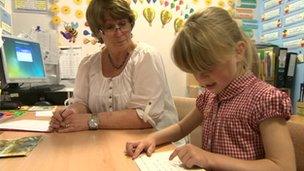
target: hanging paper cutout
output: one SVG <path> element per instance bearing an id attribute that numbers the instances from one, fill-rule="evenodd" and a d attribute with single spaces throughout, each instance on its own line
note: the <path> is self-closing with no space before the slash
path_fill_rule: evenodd
<path id="1" fill-rule="evenodd" d="M 219 7 L 224 8 L 225 4 L 226 3 L 222 0 L 219 0 L 217 4 L 218 6 Z"/>
<path id="2" fill-rule="evenodd" d="M 164 25 L 170 22 L 172 18 L 172 15 L 170 11 L 166 10 L 162 10 L 161 12 L 161 16 L 160 19 L 161 17 L 162 27 L 164 27 Z"/>
<path id="3" fill-rule="evenodd" d="M 184 20 L 180 18 L 176 18 L 174 21 L 174 28 L 176 34 L 181 28 L 182 28 L 184 24 Z"/>
<path id="4" fill-rule="evenodd" d="M 149 23 L 150 26 L 152 26 L 152 23 L 155 17 L 155 11 L 152 7 L 148 7 L 143 10 L 143 14 L 145 18 Z"/>
<path id="5" fill-rule="evenodd" d="M 169 4 L 169 2 L 167 1 L 165 1 L 165 6 L 166 8 Z"/>
<path id="6" fill-rule="evenodd" d="M 92 45 L 94 45 L 99 41 L 97 39 L 93 37 L 91 40 L 87 38 L 84 38 L 83 40 L 83 44 L 87 44 L 91 42 Z"/>
<path id="7" fill-rule="evenodd" d="M 171 9 L 175 7 L 175 4 L 172 2 L 170 6 L 171 6 Z"/>
<path id="8" fill-rule="evenodd" d="M 134 15 L 136 21 L 138 17 L 138 15 L 137 11 L 133 10 L 132 11 Z"/>
<path id="9" fill-rule="evenodd" d="M 83 36 L 84 34 L 86 36 L 91 34 L 88 30 L 84 30 L 83 32 Z"/>
<path id="10" fill-rule="evenodd" d="M 212 0 L 205 0 L 205 4 L 207 7 L 211 5 L 212 4 Z"/>

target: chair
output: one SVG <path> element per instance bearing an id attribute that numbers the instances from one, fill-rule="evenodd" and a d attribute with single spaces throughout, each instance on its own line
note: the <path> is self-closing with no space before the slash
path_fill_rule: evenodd
<path id="1" fill-rule="evenodd" d="M 296 162 L 297 170 L 300 171 L 304 171 L 304 124 L 297 123 L 290 121 L 288 121 L 287 124 L 287 126 L 289 130 L 294 147 L 295 153 Z"/>
<path id="2" fill-rule="evenodd" d="M 179 115 L 179 118 L 180 120 L 184 118 L 195 106 L 196 102 L 196 98 L 182 97 L 175 96 L 173 97 L 176 108 Z M 201 147 L 202 135 L 201 137 L 202 131 L 202 130 L 201 126 L 199 126 L 190 133 L 190 143 L 199 147 Z"/>

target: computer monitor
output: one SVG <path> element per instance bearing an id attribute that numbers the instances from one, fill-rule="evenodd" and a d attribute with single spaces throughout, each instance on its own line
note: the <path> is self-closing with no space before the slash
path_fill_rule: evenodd
<path id="1" fill-rule="evenodd" d="M 12 83 L 30 83 L 45 82 L 47 77 L 46 76 L 45 68 L 40 46 L 38 42 L 21 38 L 13 37 L 15 36 L 2 35 L 1 37 L 3 41 L 3 46 L 1 47 L 2 67 L 4 74 L 2 74 L 2 81 L 5 81 L 5 84 Z"/>

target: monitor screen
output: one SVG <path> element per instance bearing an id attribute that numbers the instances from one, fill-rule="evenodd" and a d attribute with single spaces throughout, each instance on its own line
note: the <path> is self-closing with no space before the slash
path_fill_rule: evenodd
<path id="1" fill-rule="evenodd" d="M 39 43 L 35 42 L 35 41 L 23 39 L 11 36 L 2 35 L 3 45 L 1 49 L 2 57 L 2 66 L 4 71 L 4 75 L 6 83 L 25 83 L 40 82 L 45 81 L 46 77 L 45 67 L 43 60 Z"/>

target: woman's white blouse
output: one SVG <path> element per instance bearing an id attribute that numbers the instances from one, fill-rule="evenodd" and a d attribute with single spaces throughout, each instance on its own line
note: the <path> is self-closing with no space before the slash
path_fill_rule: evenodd
<path id="1" fill-rule="evenodd" d="M 168 85 L 161 55 L 150 46 L 143 43 L 138 43 L 123 71 L 117 76 L 111 78 L 103 76 L 101 61 L 101 54 L 99 52 L 91 56 L 85 57 L 81 62 L 78 69 L 73 96 L 71 100 L 72 103 L 82 103 L 89 107 L 90 111 L 94 113 L 117 111 L 130 108 L 132 109 L 136 109 L 138 116 L 146 122 L 148 122 L 157 129 L 161 129 L 177 122 L 178 121 L 178 117 L 170 91 Z"/>

